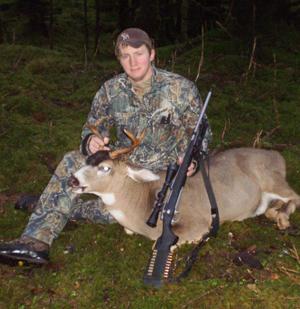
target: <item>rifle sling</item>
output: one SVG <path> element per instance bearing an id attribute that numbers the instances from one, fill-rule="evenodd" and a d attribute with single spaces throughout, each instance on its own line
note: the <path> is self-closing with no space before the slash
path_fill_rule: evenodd
<path id="1" fill-rule="evenodd" d="M 209 232 L 209 236 L 216 236 L 219 228 L 219 215 L 218 208 L 214 192 L 210 181 L 209 174 L 210 173 L 206 172 L 205 166 L 205 162 L 202 154 L 200 154 L 200 158 L 199 163 L 200 161 L 200 167 L 202 175 L 211 207 L 212 222 L 211 227 Z M 207 159 L 207 160 L 208 172 L 209 170 L 209 159 Z"/>
<path id="2" fill-rule="evenodd" d="M 205 162 L 201 153 L 199 159 L 200 167 L 205 186 L 210 203 L 211 207 L 211 211 L 212 221 L 211 226 L 209 232 L 205 234 L 200 242 L 195 246 L 191 252 L 185 259 L 185 266 L 183 271 L 177 276 L 170 281 L 178 282 L 183 278 L 187 276 L 196 260 L 200 249 L 204 246 L 211 236 L 215 237 L 219 228 L 219 215 L 218 208 L 215 196 L 209 177 L 209 175 L 205 168 Z M 209 170 L 209 161 L 207 158 L 207 165 Z"/>

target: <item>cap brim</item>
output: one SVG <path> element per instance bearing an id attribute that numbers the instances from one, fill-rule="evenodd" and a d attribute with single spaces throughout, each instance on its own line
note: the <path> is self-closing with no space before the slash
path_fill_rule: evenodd
<path id="1" fill-rule="evenodd" d="M 121 44 L 118 45 L 126 44 L 132 47 L 137 48 L 143 45 L 143 44 L 147 45 L 144 41 L 132 40 L 128 39 L 130 40 L 125 40 L 119 43 Z"/>

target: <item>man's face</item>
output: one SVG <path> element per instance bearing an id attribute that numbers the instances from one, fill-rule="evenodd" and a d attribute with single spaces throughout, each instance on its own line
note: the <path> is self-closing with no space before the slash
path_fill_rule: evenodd
<path id="1" fill-rule="evenodd" d="M 152 73 L 151 61 L 153 61 L 155 56 L 155 51 L 152 49 L 150 54 L 145 44 L 137 48 L 132 47 L 128 45 L 129 46 L 120 46 L 119 50 L 120 52 L 119 60 L 125 72 L 129 78 L 135 82 L 139 82 L 147 80 L 151 77 Z"/>

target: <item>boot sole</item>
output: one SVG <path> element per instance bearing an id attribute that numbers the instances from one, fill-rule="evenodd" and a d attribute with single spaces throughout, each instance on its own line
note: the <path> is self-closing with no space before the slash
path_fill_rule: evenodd
<path id="1" fill-rule="evenodd" d="M 40 258 L 39 260 L 28 257 L 22 257 L 14 255 L 0 255 L 0 262 L 6 264 L 13 266 L 31 266 L 29 265 L 42 266 L 48 264 L 49 262 L 48 260 Z"/>

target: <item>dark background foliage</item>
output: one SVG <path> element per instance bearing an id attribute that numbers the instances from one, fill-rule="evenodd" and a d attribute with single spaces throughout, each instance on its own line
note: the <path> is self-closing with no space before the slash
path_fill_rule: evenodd
<path id="1" fill-rule="evenodd" d="M 59 1 L 51 0 L 1 0 L 0 5 L 0 42 L 17 43 L 22 42 L 47 45 L 51 48 L 55 48 L 60 42 L 64 35 L 72 34 L 81 39 L 82 43 L 86 49 L 96 51 L 101 35 L 105 33 L 112 33 L 116 34 L 126 27 L 137 26 L 142 28 L 149 32 L 159 46 L 183 42 L 201 35 L 201 28 L 209 29 L 219 27 L 230 34 L 238 35 L 241 39 L 248 40 L 256 36 L 274 34 L 285 24 L 299 26 L 300 18 L 300 3 L 296 0 L 171 0 L 160 1 L 156 0 L 113 0 L 109 1 L 99 0 L 73 0 L 69 1 L 63 0 Z M 64 26 L 67 21 L 70 28 L 66 30 Z"/>

